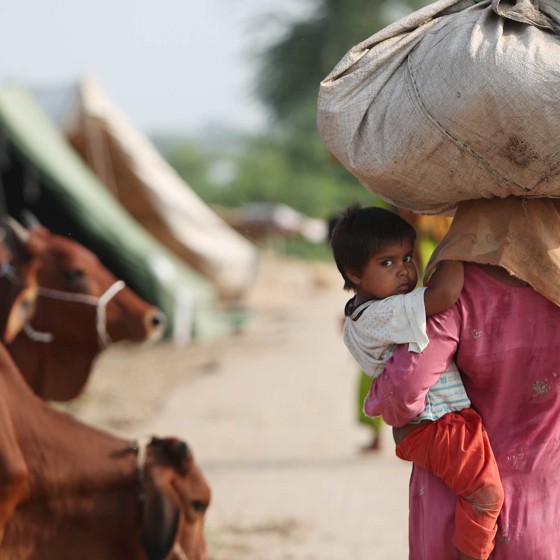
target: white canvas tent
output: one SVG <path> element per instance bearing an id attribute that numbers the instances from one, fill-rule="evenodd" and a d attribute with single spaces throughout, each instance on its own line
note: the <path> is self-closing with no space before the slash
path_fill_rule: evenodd
<path id="1" fill-rule="evenodd" d="M 220 296 L 225 299 L 238 299 L 254 281 L 258 255 L 256 247 L 227 224 L 209 208 L 164 159 L 146 137 L 132 126 L 122 112 L 112 104 L 96 82 L 89 78 L 83 80 L 63 99 L 59 94 L 56 118 L 70 142 L 106 187 L 141 225 L 178 256 L 207 278 L 215 285 Z M 40 102 L 49 98 L 43 92 L 39 97 Z"/>
<path id="2" fill-rule="evenodd" d="M 207 338 L 217 336 L 237 327 L 230 316 L 219 309 L 215 290 L 209 282 L 165 247 L 139 224 L 106 189 L 73 149 L 26 89 L 13 86 L 0 90 L 0 210 L 20 220 L 24 211 L 30 212 L 51 231 L 78 241 L 95 253 L 106 267 L 144 299 L 157 306 L 166 314 L 168 321 L 167 335 L 181 344 L 192 338 Z"/>

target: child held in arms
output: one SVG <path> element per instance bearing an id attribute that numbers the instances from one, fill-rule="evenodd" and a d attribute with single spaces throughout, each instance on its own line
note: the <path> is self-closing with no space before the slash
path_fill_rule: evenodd
<path id="1" fill-rule="evenodd" d="M 426 333 L 426 318 L 451 308 L 459 298 L 463 284 L 463 264 L 459 261 L 443 261 L 425 287 L 417 288 L 418 274 L 413 258 L 416 236 L 414 228 L 397 214 L 381 208 L 353 205 L 346 210 L 337 222 L 330 242 L 336 264 L 344 280 L 344 288 L 356 294 L 346 303 L 343 333 L 344 342 L 365 373 L 375 380 L 383 371 L 385 362 L 390 358 L 397 344 L 408 344 L 408 351 L 421 353 L 430 342 Z M 460 560 L 487 559 L 493 551 L 497 529 L 497 520 L 503 501 L 503 491 L 495 458 L 480 416 L 471 406 L 456 365 L 452 361 L 428 392 L 424 411 L 411 423 L 394 431 L 397 455 L 435 474 L 458 495 L 455 517 L 454 541 Z"/>

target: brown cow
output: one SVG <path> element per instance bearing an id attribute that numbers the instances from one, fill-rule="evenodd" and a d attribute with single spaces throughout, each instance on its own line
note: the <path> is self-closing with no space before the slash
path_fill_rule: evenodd
<path id="1" fill-rule="evenodd" d="M 35 315 L 32 321 L 8 346 L 9 351 L 24 377 L 35 392 L 44 399 L 66 401 L 76 397 L 84 388 L 95 360 L 101 351 L 111 343 L 126 340 L 137 342 L 160 339 L 165 328 L 165 317 L 159 310 L 143 301 L 113 276 L 88 249 L 74 241 L 52 233 L 40 225 L 27 230 L 11 219 L 12 228 L 26 231 L 40 257 L 41 265 L 38 276 L 39 290 Z"/>
<path id="2" fill-rule="evenodd" d="M 163 559 L 174 556 L 191 560 L 203 560 L 205 556 L 203 529 L 204 516 L 210 500 L 210 491 L 202 473 L 185 443 L 173 438 L 154 439 L 145 447 L 83 424 L 67 414 L 55 410 L 33 393 L 24 381 L 4 347 L 0 344 L 0 425 L 2 433 L 0 448 L 0 532 L 3 536 L 0 546 L 0 557 L 12 560 L 76 560 L 147 560 Z"/>
<path id="3" fill-rule="evenodd" d="M 55 410 L 33 393 L 20 374 L 4 346 L 0 344 L 0 429 L 2 433 L 0 448 L 0 557 L 16 560 L 31 559 L 120 559 L 143 560 L 148 559 L 205 560 L 205 548 L 203 530 L 204 516 L 210 500 L 210 490 L 185 443 L 173 438 L 151 440 L 148 444 L 127 441 L 86 425 L 68 415 Z M 15 294 L 14 306 L 19 308 L 24 300 L 18 297 L 18 286 L 25 290 L 28 283 L 33 284 L 34 261 L 28 258 L 5 275 L 9 282 L 0 281 L 0 302 Z M 0 255 L 7 256 L 0 244 Z"/>

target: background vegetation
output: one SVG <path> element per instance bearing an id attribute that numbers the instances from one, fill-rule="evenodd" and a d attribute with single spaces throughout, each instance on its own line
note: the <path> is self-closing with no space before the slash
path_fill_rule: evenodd
<path id="1" fill-rule="evenodd" d="M 401 16 L 428 3 L 424 0 L 307 0 L 311 7 L 305 20 L 287 22 L 283 35 L 259 52 L 255 62 L 255 91 L 271 115 L 269 129 L 250 135 L 240 135 L 230 131 L 210 131 L 205 138 L 179 139 L 165 142 L 164 154 L 179 173 L 205 201 L 214 206 L 236 207 L 250 201 L 283 202 L 312 217 L 328 218 L 356 200 L 366 204 L 380 203 L 342 167 L 331 160 L 316 131 L 316 105 L 319 83 L 350 48 Z"/>

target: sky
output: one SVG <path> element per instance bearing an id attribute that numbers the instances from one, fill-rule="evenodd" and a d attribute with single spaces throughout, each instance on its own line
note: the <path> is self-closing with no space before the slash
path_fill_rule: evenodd
<path id="1" fill-rule="evenodd" d="M 108 96 L 127 116 L 133 125 L 147 133 L 171 132 L 197 135 L 210 125 L 245 130 L 255 130 L 266 126 L 267 114 L 253 94 L 256 54 L 267 42 L 279 36 L 282 21 L 304 15 L 311 4 L 310 0 L 100 0 L 91 2 L 76 0 L 0 0 L 0 87 L 16 83 L 42 88 L 67 84 L 85 75 L 94 77 Z"/>

